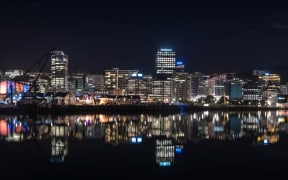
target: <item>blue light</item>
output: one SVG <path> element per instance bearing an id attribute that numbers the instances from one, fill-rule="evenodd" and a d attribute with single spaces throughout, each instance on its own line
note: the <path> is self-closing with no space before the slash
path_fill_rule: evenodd
<path id="1" fill-rule="evenodd" d="M 181 154 L 182 152 L 182 148 L 178 147 L 177 148 L 176 146 L 175 151 L 177 154 Z"/>
<path id="2" fill-rule="evenodd" d="M 143 77 L 143 74 L 141 73 L 135 73 L 130 76 L 134 77 Z"/>
<path id="3" fill-rule="evenodd" d="M 177 63 L 176 61 L 176 65 L 183 65 L 183 62 L 182 61 L 178 61 Z"/>
<path id="4" fill-rule="evenodd" d="M 29 85 L 24 84 L 23 87 L 23 92 L 26 93 L 29 89 Z"/>
<path id="5" fill-rule="evenodd" d="M 267 145 L 269 143 L 267 139 L 264 139 L 264 144 Z"/>
<path id="6" fill-rule="evenodd" d="M 159 165 L 162 166 L 171 166 L 171 162 L 159 162 Z"/>
<path id="7" fill-rule="evenodd" d="M 137 142 L 140 143 L 142 142 L 142 137 L 137 137 Z"/>
<path id="8" fill-rule="evenodd" d="M 137 141 L 136 137 L 132 137 L 131 141 L 132 143 L 136 143 Z"/>

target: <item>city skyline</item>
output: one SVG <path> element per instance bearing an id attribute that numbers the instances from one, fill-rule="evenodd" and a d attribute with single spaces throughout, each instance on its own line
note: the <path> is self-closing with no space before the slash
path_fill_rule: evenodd
<path id="1" fill-rule="evenodd" d="M 102 2 L 97 4 L 87 1 L 76 2 L 62 1 L 43 1 L 16 2 L 5 2 L 1 5 L 0 54 L 0 69 L 27 69 L 53 47 L 64 51 L 69 57 L 69 72 L 78 72 L 103 73 L 105 69 L 111 69 L 116 66 L 122 69 L 138 69 L 146 73 L 153 73 L 157 49 L 163 48 L 171 48 L 177 53 L 177 60 L 181 60 L 185 63 L 187 72 L 237 72 L 247 69 L 264 69 L 276 72 L 279 69 L 284 71 L 287 66 L 288 53 L 285 52 L 288 40 L 287 32 L 288 28 L 287 20 L 288 16 L 285 8 L 279 4 L 257 4 L 252 2 L 248 4 L 237 4 L 233 3 L 219 4 L 207 1 L 203 2 L 181 3 L 156 2 L 134 3 L 128 1 L 122 2 Z"/>

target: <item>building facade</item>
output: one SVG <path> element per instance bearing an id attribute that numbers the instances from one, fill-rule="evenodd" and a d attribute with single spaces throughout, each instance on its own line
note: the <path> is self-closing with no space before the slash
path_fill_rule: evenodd
<path id="1" fill-rule="evenodd" d="M 51 90 L 57 92 L 61 92 L 68 91 L 68 57 L 63 51 L 55 50 L 56 51 L 52 51 L 51 56 Z"/>
<path id="2" fill-rule="evenodd" d="M 115 93 L 117 90 L 117 94 L 124 95 L 126 95 L 126 92 L 125 92 L 128 85 L 128 80 L 132 75 L 133 74 L 137 74 L 138 72 L 138 70 L 121 70 L 118 68 L 114 68 L 111 70 L 105 70 L 105 76 L 104 74 L 105 82 L 105 90 L 109 91 L 111 95 L 112 94 L 116 94 Z M 119 93 L 120 92 L 122 93 Z"/>
<path id="3" fill-rule="evenodd" d="M 175 103 L 181 102 L 185 102 L 190 100 L 190 77 L 188 73 L 183 71 L 179 71 L 181 72 L 175 72 L 173 75 L 172 81 L 173 83 L 172 87 L 173 89 L 173 95 L 172 102 L 177 102 Z"/>
<path id="4" fill-rule="evenodd" d="M 176 61 L 176 53 L 171 49 L 166 49 L 162 48 L 157 51 L 155 63 L 156 77 L 157 79 L 171 77 L 174 71 L 175 71 Z"/>

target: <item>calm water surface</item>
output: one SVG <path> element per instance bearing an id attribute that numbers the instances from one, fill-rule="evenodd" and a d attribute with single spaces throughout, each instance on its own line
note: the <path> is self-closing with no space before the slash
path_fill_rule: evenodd
<path id="1" fill-rule="evenodd" d="M 269 111 L 235 112 L 204 111 L 192 113 L 182 113 L 170 115 L 141 114 L 133 115 L 116 115 L 94 114 L 72 115 L 40 115 L 36 116 L 22 115 L 0 115 L 0 161 L 1 177 L 13 179 L 59 179 L 63 178 L 98 179 L 124 178 L 128 179 L 149 178 L 177 178 L 181 177 L 198 178 L 215 178 L 229 179 L 233 178 L 270 177 L 288 177 L 287 165 L 288 159 L 288 152 L 287 123 L 288 111 Z"/>

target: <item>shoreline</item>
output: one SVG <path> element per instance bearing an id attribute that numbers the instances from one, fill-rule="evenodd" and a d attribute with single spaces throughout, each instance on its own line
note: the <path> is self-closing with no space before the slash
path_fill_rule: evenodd
<path id="1" fill-rule="evenodd" d="M 141 105 L 81 105 L 54 105 L 49 107 L 45 106 L 27 105 L 19 107 L 0 107 L 0 114 L 85 114 L 90 113 L 119 114 L 140 114 L 144 113 L 157 114 L 168 114 L 181 113 L 203 111 L 258 111 L 281 110 L 287 110 L 288 108 L 273 107 L 261 106 L 227 105 L 197 106 L 199 105 L 171 105 L 167 104 L 153 105 L 139 104 Z"/>

